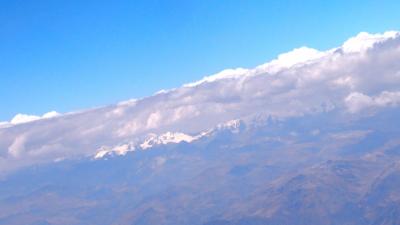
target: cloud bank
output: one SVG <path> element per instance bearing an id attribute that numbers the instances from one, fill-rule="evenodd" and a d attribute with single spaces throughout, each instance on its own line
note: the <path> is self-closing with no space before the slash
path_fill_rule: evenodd
<path id="1" fill-rule="evenodd" d="M 62 115 L 50 114 L 41 117 L 18 115 L 9 122 L 0 124 L 0 172 L 4 173 L 21 167 L 63 159 L 96 155 L 97 150 L 103 146 L 120 146 L 137 141 L 151 133 L 158 134 L 168 132 L 197 133 L 229 120 L 260 115 L 284 118 L 329 112 L 334 112 L 354 117 L 372 113 L 391 107 L 397 107 L 400 103 L 400 33 L 392 31 L 381 34 L 361 33 L 345 42 L 342 46 L 325 51 L 304 47 L 279 55 L 276 59 L 252 69 L 229 69 L 173 90 L 161 91 L 150 97 L 122 102 L 118 104 L 76 113 Z"/>

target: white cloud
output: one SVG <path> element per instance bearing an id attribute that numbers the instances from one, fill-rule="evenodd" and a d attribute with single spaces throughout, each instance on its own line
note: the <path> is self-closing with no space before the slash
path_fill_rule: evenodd
<path id="1" fill-rule="evenodd" d="M 228 79 L 235 79 L 253 75 L 257 74 L 259 71 L 271 73 L 276 73 L 283 69 L 289 68 L 293 66 L 309 63 L 313 61 L 326 55 L 326 53 L 318 51 L 318 50 L 306 47 L 300 47 L 286 53 L 280 54 L 277 59 L 271 61 L 265 64 L 259 66 L 253 70 L 242 68 L 230 69 L 226 69 L 216 74 L 209 76 L 207 76 L 200 80 L 195 82 L 183 85 L 186 87 L 192 87 L 208 82 L 214 82 L 219 80 Z"/>
<path id="2" fill-rule="evenodd" d="M 161 134 L 168 132 L 192 134 L 201 132 L 227 121 L 258 115 L 283 118 L 321 113 L 329 111 L 352 112 L 357 116 L 365 111 L 375 111 L 399 105 L 400 81 L 400 38 L 398 33 L 391 32 L 382 34 L 361 34 L 348 40 L 343 46 L 326 51 L 321 51 L 304 47 L 282 54 L 278 58 L 253 69 L 229 69 L 179 88 L 163 91 L 146 98 L 124 102 L 118 104 L 61 116 L 55 113 L 39 116 L 19 115 L 13 122 L 0 125 L 0 154 L 7 163 L 0 165 L 0 172 L 32 164 L 50 161 L 60 158 L 94 155 L 101 146 L 114 146 L 137 141 L 141 143 L 150 132 Z M 21 122 L 25 122 L 24 126 L 19 126 Z M 37 121 L 32 124 L 27 121 Z"/>
<path id="3" fill-rule="evenodd" d="M 33 115 L 19 114 L 18 114 L 14 116 L 10 122 L 12 124 L 16 124 L 25 123 L 37 120 L 41 118 L 41 117 Z"/>
<path id="4" fill-rule="evenodd" d="M 122 125 L 122 127 L 118 129 L 116 133 L 118 137 L 125 137 L 135 133 L 135 132 L 139 130 L 141 126 L 135 121 L 128 121 L 126 124 Z"/>
<path id="5" fill-rule="evenodd" d="M 368 107 L 372 105 L 373 104 L 373 100 L 368 96 L 361 93 L 355 92 L 352 93 L 346 97 L 345 101 L 350 112 L 357 112 L 366 107 Z"/>
<path id="6" fill-rule="evenodd" d="M 42 119 L 47 119 L 55 117 L 62 115 L 55 111 L 51 111 L 46 113 L 41 116 L 32 115 L 24 114 L 20 114 L 20 113 L 16 115 L 8 122 L 0 122 L 0 128 L 3 126 L 8 126 L 15 125 L 19 124 L 26 123 Z"/>
<path id="7" fill-rule="evenodd" d="M 209 76 L 207 76 L 200 80 L 192 83 L 186 84 L 185 83 L 184 87 L 193 87 L 206 82 L 212 82 L 223 79 L 236 78 L 241 77 L 246 75 L 249 71 L 248 69 L 241 68 L 238 68 L 234 69 L 226 69 L 216 74 Z"/>
<path id="8" fill-rule="evenodd" d="M 339 77 L 339 78 L 333 81 L 333 83 L 339 86 L 340 86 L 349 87 L 347 88 L 353 89 L 355 87 L 355 83 L 354 79 L 350 76 L 342 76 L 344 77 Z"/>
<path id="9" fill-rule="evenodd" d="M 321 58 L 325 56 L 328 52 L 322 52 L 312 48 L 306 47 L 301 47 L 293 50 L 287 53 L 280 54 L 277 59 L 271 61 L 258 67 L 256 67 L 260 70 L 271 73 L 276 73 L 283 69 L 286 69 L 295 66 L 297 66 L 309 63 Z"/>
<path id="10" fill-rule="evenodd" d="M 137 103 L 137 99 L 130 99 L 128 100 L 119 102 L 117 105 L 122 106 L 131 106 L 136 104 Z"/>
<path id="11" fill-rule="evenodd" d="M 367 95 L 357 92 L 353 92 L 348 95 L 345 100 L 347 106 L 349 111 L 353 113 L 354 113 L 367 109 L 373 109 L 379 107 L 396 106 L 400 104 L 400 92 L 393 92 L 383 91 L 380 95 L 371 97 Z"/>
<path id="12" fill-rule="evenodd" d="M 41 118 L 51 118 L 56 117 L 61 115 L 61 114 L 55 111 L 52 111 L 48 112 L 44 114 L 43 114 Z"/>
<path id="13" fill-rule="evenodd" d="M 347 53 L 352 53 L 363 52 L 371 48 L 374 44 L 379 43 L 385 41 L 390 38 L 395 38 L 398 34 L 398 32 L 394 31 L 388 31 L 382 34 L 371 34 L 364 32 L 359 33 L 357 36 L 351 38 L 344 43 L 342 47 L 342 50 Z"/>
<path id="14" fill-rule="evenodd" d="M 159 124 L 161 121 L 161 113 L 157 111 L 158 112 L 154 112 L 150 114 L 147 120 L 147 128 L 156 128 Z"/>

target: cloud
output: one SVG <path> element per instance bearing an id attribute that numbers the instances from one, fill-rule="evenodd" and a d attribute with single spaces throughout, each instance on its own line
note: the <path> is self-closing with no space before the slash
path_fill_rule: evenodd
<path id="1" fill-rule="evenodd" d="M 229 69 L 175 89 L 159 92 L 147 98 L 132 100 L 108 106 L 75 113 L 60 115 L 53 113 L 41 116 L 18 116 L 14 122 L 0 125 L 0 172 L 38 163 L 53 161 L 58 158 L 67 159 L 77 157 L 93 156 L 101 146 L 123 146 L 128 143 L 142 142 L 149 133 L 181 132 L 187 134 L 196 134 L 224 122 L 246 117 L 259 116 L 270 116 L 282 119 L 331 112 L 336 112 L 360 117 L 365 111 L 369 116 L 373 112 L 399 106 L 400 80 L 400 37 L 398 32 L 386 32 L 382 34 L 373 34 L 361 33 L 345 42 L 342 46 L 325 51 L 304 47 L 279 55 L 276 59 L 252 69 L 241 68 Z"/>
<path id="2" fill-rule="evenodd" d="M 287 53 L 280 54 L 275 60 L 259 66 L 254 70 L 247 69 L 243 68 L 230 69 L 226 69 L 216 74 L 209 76 L 207 76 L 200 80 L 195 82 L 183 85 L 186 87 L 192 87 L 208 82 L 214 82 L 220 80 L 226 79 L 230 79 L 245 78 L 243 77 L 254 75 L 261 71 L 261 72 L 276 73 L 281 70 L 289 68 L 296 65 L 306 64 L 307 63 L 322 57 L 327 53 L 321 52 L 315 49 L 310 48 L 306 47 L 301 47 L 293 50 Z"/>
<path id="3" fill-rule="evenodd" d="M 9 122 L 4 121 L 0 121 L 0 129 L 4 127 L 8 127 L 9 126 Z"/>
<path id="4" fill-rule="evenodd" d="M 378 43 L 383 42 L 390 38 L 394 38 L 398 36 L 398 32 L 394 31 L 389 31 L 382 34 L 371 34 L 364 32 L 359 33 L 357 36 L 351 38 L 345 42 L 341 48 L 344 52 L 349 53 L 356 53 L 363 52 L 373 47 L 373 45 L 377 44 Z"/>
<path id="5" fill-rule="evenodd" d="M 349 111 L 353 113 L 360 112 L 361 110 L 374 109 L 380 107 L 395 106 L 400 105 L 400 92 L 393 92 L 383 91 L 382 93 L 377 96 L 370 97 L 370 96 L 357 92 L 353 92 L 348 95 L 345 100 L 347 106 Z"/>
<path id="6" fill-rule="evenodd" d="M 42 118 L 51 118 L 56 117 L 61 115 L 61 114 L 55 111 L 51 111 L 49 112 L 48 112 L 42 115 Z"/>
<path id="7" fill-rule="evenodd" d="M 152 128 L 156 128 L 160 123 L 162 118 L 161 117 L 161 113 L 157 111 L 158 112 L 151 113 L 147 120 L 147 124 L 146 127 L 151 129 Z"/>
<path id="8" fill-rule="evenodd" d="M 13 117 L 13 119 L 9 122 L 12 124 L 16 124 L 25 123 L 37 120 L 41 118 L 41 117 L 33 115 L 19 114 L 18 114 Z"/>
<path id="9" fill-rule="evenodd" d="M 17 136 L 13 142 L 8 149 L 8 153 L 13 157 L 18 157 L 24 152 L 25 148 L 26 136 L 24 135 L 20 135 L 22 136 Z"/>
<path id="10" fill-rule="evenodd" d="M 41 116 L 32 115 L 22 114 L 18 114 L 13 117 L 9 122 L 0 122 L 0 129 L 1 127 L 2 126 L 6 126 L 15 125 L 19 124 L 26 123 L 42 119 L 47 119 L 55 117 L 62 115 L 55 111 L 51 111 L 46 113 Z"/>
<path id="11" fill-rule="evenodd" d="M 223 79 L 236 78 L 245 76 L 249 71 L 248 69 L 241 68 L 237 68 L 235 69 L 227 69 L 220 72 L 216 74 L 209 76 L 207 76 L 200 80 L 192 83 L 186 84 L 185 83 L 184 87 L 193 87 L 201 84 L 207 82 L 212 82 Z M 163 90 L 160 92 L 156 92 L 159 93 L 164 93 L 167 91 Z"/>
<path id="12" fill-rule="evenodd" d="M 287 53 L 280 54 L 276 59 L 257 67 L 259 70 L 264 71 L 270 73 L 276 73 L 282 70 L 282 69 L 286 69 L 295 66 L 300 66 L 308 63 L 312 63 L 314 61 L 323 57 L 329 53 L 330 52 L 322 52 L 312 48 L 306 47 L 301 47 L 293 50 Z"/>

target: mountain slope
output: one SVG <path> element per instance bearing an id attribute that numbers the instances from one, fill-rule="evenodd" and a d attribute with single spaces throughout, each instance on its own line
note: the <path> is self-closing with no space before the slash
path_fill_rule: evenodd
<path id="1" fill-rule="evenodd" d="M 392 224 L 399 219 L 398 197 L 400 150 L 400 133 L 397 126 L 385 126 L 387 122 L 399 119 L 399 110 L 392 110 L 375 116 L 340 125 L 341 116 L 297 118 L 283 121 L 277 121 L 269 118 L 262 121 L 258 119 L 237 121 L 235 126 L 219 125 L 209 135 L 191 142 L 170 143 L 154 146 L 144 150 L 129 152 L 125 155 L 96 159 L 66 160 L 15 173 L 0 183 L 0 224 L 155 224 L 345 224 Z"/>

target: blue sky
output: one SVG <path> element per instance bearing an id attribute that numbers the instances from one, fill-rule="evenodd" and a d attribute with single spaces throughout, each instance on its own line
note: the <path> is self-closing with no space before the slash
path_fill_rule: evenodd
<path id="1" fill-rule="evenodd" d="M 340 45 L 345 40 L 361 31 L 380 32 L 387 30 L 399 30 L 400 8 L 398 1 L 245 1 L 226 0 L 215 1 L 155 1 L 151 0 L 139 1 L 55 1 L 51 0 L 35 1 L 8 1 L 2 0 L 0 6 L 0 121 L 12 118 L 16 113 L 41 114 L 53 110 L 64 112 L 104 105 L 131 98 L 137 98 L 149 95 L 161 89 L 176 87 L 227 68 L 244 67 L 252 67 L 270 60 L 280 53 L 305 45 L 323 50 Z"/>

